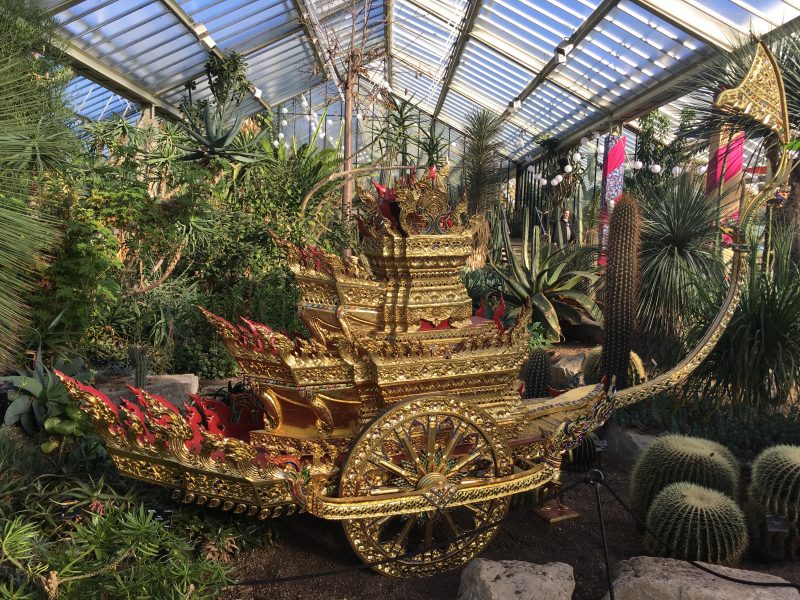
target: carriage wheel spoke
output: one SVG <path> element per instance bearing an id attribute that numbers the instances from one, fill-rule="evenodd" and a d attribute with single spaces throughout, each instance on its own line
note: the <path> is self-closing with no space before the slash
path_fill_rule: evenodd
<path id="1" fill-rule="evenodd" d="M 486 447 L 486 443 L 478 443 L 471 453 L 464 457 L 449 469 L 447 470 L 447 474 L 456 473 L 469 464 L 480 457 L 483 451 Z"/>
<path id="2" fill-rule="evenodd" d="M 372 464 L 382 467 L 405 479 L 412 484 L 416 482 L 416 478 L 413 474 L 399 466 L 381 457 L 375 456 L 369 459 Z"/>
<path id="3" fill-rule="evenodd" d="M 398 547 L 403 550 L 405 542 L 411 530 L 416 523 L 419 515 L 411 515 L 403 527 L 400 533 L 396 539 L 391 546 L 390 551 Z"/>
<path id="4" fill-rule="evenodd" d="M 443 453 L 442 460 L 443 465 L 448 460 L 452 452 L 463 437 L 464 433 L 462 430 L 463 421 L 458 421 L 457 426 L 453 429 L 451 437 Z"/>

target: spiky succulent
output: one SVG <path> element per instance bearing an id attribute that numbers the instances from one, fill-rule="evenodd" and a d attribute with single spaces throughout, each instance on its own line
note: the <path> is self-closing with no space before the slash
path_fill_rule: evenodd
<path id="1" fill-rule="evenodd" d="M 665 487 L 655 498 L 647 514 L 646 522 L 653 535 L 647 534 L 645 544 L 649 552 L 669 556 L 671 552 L 668 547 L 674 548 L 684 558 L 726 565 L 736 564 L 747 548 L 748 536 L 744 515 L 734 500 L 719 491 L 687 482 L 677 482 Z"/>
<path id="2" fill-rule="evenodd" d="M 546 348 L 535 348 L 530 351 L 526 369 L 525 386 L 524 398 L 542 398 L 548 396 L 550 362 L 548 352 Z"/>
<path id="3" fill-rule="evenodd" d="M 633 469 L 629 496 L 632 509 L 642 517 L 646 515 L 651 503 L 657 494 L 669 484 L 683 481 L 693 483 L 718 490 L 733 497 L 737 495 L 739 480 L 739 466 L 733 454 L 725 447 L 715 442 L 705 439 L 674 434 L 658 437 L 644 452 Z"/>

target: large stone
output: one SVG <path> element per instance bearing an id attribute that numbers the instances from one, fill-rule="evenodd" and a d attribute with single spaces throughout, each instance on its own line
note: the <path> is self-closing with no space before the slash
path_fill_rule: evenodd
<path id="1" fill-rule="evenodd" d="M 604 457 L 621 466 L 632 467 L 644 451 L 653 443 L 657 436 L 638 433 L 634 431 L 620 427 L 613 419 L 602 430 L 601 437 L 608 442 Z"/>
<path id="2" fill-rule="evenodd" d="M 575 587 L 573 568 L 565 563 L 554 562 L 541 565 L 527 562 L 510 560 L 494 561 L 483 559 L 475 559 L 462 571 L 458 595 L 458 600 L 521 600 L 525 599 L 570 600 Z"/>
<path id="3" fill-rule="evenodd" d="M 188 399 L 187 394 L 197 394 L 199 389 L 199 378 L 193 374 L 173 374 L 169 375 L 153 375 L 147 377 L 144 389 L 150 393 L 161 396 L 178 406 L 183 405 Z M 122 396 L 128 398 L 132 397 L 126 385 L 133 385 L 133 377 L 117 378 L 98 383 L 96 387 L 114 401 Z"/>
<path id="4" fill-rule="evenodd" d="M 585 353 L 569 355 L 559 358 L 555 363 L 550 366 L 550 387 L 557 389 L 565 389 L 571 384 L 576 375 L 580 374 L 582 364 L 585 357 Z"/>
<path id="5" fill-rule="evenodd" d="M 618 564 L 614 588 L 616 600 L 719 600 L 800 600 L 800 592 L 789 587 L 763 587 L 734 583 L 714 576 L 677 559 L 649 557 L 642 556 L 623 561 Z M 767 582 L 787 582 L 779 577 L 762 573 L 701 563 L 717 572 L 728 576 L 750 581 Z M 606 593 L 605 600 L 610 597 Z"/>

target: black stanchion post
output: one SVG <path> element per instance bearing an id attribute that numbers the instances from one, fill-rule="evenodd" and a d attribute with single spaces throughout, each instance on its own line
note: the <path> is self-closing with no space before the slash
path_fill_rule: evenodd
<path id="1" fill-rule="evenodd" d="M 594 489 L 600 527 L 601 536 L 609 594 L 609 600 L 615 600 L 610 562 L 609 558 L 605 526 L 600 494 L 600 487 L 604 479 L 603 473 L 598 469 L 591 469 L 588 474 L 587 478 L 587 482 L 591 484 Z"/>

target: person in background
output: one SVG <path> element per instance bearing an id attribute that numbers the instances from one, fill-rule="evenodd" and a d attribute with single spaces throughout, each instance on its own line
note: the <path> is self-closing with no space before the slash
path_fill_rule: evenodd
<path id="1" fill-rule="evenodd" d="M 571 211 L 566 207 L 562 212 L 561 217 L 556 223 L 553 229 L 552 236 L 552 243 L 559 245 L 559 241 L 562 246 L 576 244 L 575 231 L 575 226 L 574 221 L 571 216 Z M 556 227 L 560 227 L 560 237 Z"/>

